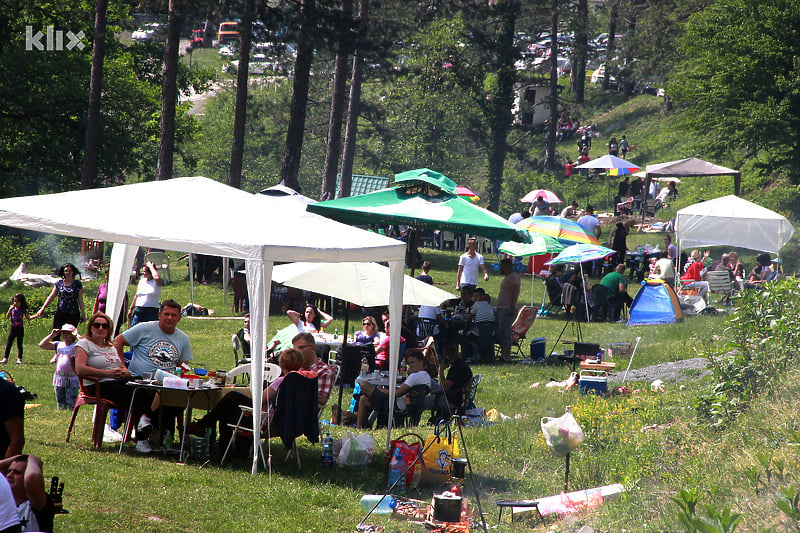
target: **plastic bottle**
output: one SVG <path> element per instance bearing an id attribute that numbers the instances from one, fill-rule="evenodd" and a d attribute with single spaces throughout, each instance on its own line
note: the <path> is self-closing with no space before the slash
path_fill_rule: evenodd
<path id="1" fill-rule="evenodd" d="M 369 512 L 374 506 L 375 508 L 371 513 L 382 514 L 388 514 L 393 512 L 397 505 L 397 500 L 392 495 L 366 494 L 361 499 L 359 504 L 362 510 Z M 377 502 L 377 508 L 375 506 Z"/>
<path id="2" fill-rule="evenodd" d="M 326 467 L 332 467 L 334 463 L 333 450 L 333 439 L 328 431 L 322 441 L 322 451 L 321 453 L 322 465 Z"/>
<path id="3" fill-rule="evenodd" d="M 365 378 L 367 377 L 369 370 L 369 365 L 368 361 L 366 357 L 363 357 L 361 361 L 360 373 L 360 377 Z"/>
<path id="4" fill-rule="evenodd" d="M 338 339 L 339 335 L 338 332 L 338 328 L 335 328 L 334 335 L 334 339 Z"/>
<path id="5" fill-rule="evenodd" d="M 404 380 L 407 376 L 407 367 L 405 361 L 403 361 L 400 366 L 398 374 L 398 379 L 400 379 Z"/>

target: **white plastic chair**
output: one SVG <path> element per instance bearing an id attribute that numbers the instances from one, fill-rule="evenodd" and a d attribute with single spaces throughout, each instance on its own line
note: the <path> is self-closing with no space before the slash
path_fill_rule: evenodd
<path id="1" fill-rule="evenodd" d="M 245 416 L 250 416 L 252 419 L 253 408 L 248 406 L 240 406 L 241 412 L 236 424 L 228 424 L 228 427 L 232 429 L 232 434 L 219 465 L 223 465 L 239 431 L 248 432 L 252 434 L 252 429 L 241 425 Z M 263 378 L 266 385 L 272 382 L 280 376 L 282 372 L 279 366 L 271 363 L 265 363 Z M 243 364 L 232 369 L 226 374 L 233 377 L 243 374 L 250 374 L 251 370 L 251 364 Z M 264 468 L 269 470 L 271 477 L 271 448 L 266 462 L 262 443 L 259 441 L 259 455 L 262 461 Z M 270 438 L 269 431 L 269 426 L 267 426 L 267 433 L 268 443 Z M 253 421 L 254 425 L 257 422 Z"/>

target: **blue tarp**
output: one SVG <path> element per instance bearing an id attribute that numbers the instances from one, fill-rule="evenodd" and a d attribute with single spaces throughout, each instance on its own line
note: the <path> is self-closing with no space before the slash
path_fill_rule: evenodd
<path id="1" fill-rule="evenodd" d="M 682 320 L 683 316 L 676 294 L 671 287 L 660 281 L 645 281 L 633 301 L 630 311 L 627 325 L 644 325 L 673 323 Z"/>

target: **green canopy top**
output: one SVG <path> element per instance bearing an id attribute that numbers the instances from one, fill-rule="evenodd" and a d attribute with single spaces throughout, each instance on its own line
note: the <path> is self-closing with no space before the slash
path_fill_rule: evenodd
<path id="1" fill-rule="evenodd" d="M 307 210 L 347 224 L 401 224 L 420 229 L 437 229 L 469 234 L 506 241 L 531 242 L 530 233 L 523 228 L 510 223 L 505 219 L 454 194 L 430 190 L 426 191 L 403 187 L 389 188 L 354 197 L 348 197 L 308 204 Z"/>
<path id="2" fill-rule="evenodd" d="M 455 194 L 456 183 L 446 176 L 438 172 L 425 168 L 421 168 L 403 172 L 395 175 L 394 185 L 403 185 L 412 184 L 418 182 L 426 183 L 432 185 L 445 192 Z"/>

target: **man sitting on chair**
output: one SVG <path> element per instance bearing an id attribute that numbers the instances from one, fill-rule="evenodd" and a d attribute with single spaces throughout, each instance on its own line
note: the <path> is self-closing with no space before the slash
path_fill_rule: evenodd
<path id="1" fill-rule="evenodd" d="M 358 402 L 357 428 L 364 428 L 371 411 L 390 413 L 388 387 L 376 386 L 366 380 L 358 380 L 361 385 L 362 395 Z M 407 406 L 406 395 L 413 386 L 420 385 L 431 386 L 431 379 L 425 368 L 424 356 L 420 353 L 412 352 L 406 354 L 409 375 L 403 384 L 396 389 L 396 408 L 402 412 Z"/>
<path id="2" fill-rule="evenodd" d="M 293 348 L 301 352 L 304 358 L 304 368 L 317 373 L 318 385 L 318 407 L 326 406 L 333 386 L 334 373 L 332 368 L 317 356 L 315 340 L 311 333 L 303 332 L 305 333 L 298 333 L 292 340 Z"/>
<path id="3" fill-rule="evenodd" d="M 602 278 L 600 282 L 608 291 L 608 298 L 611 309 L 609 315 L 609 322 L 615 322 L 619 320 L 623 304 L 631 305 L 632 299 L 627 292 L 627 280 L 624 275 L 626 266 L 621 263 L 616 266 L 614 270 Z"/>

